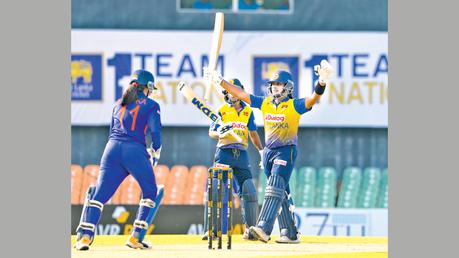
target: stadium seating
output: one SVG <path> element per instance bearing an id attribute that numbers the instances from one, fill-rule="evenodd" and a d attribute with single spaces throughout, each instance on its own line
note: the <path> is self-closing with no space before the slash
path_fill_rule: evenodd
<path id="1" fill-rule="evenodd" d="M 84 170 L 83 173 L 82 184 L 80 192 L 80 203 L 84 203 L 86 192 L 89 186 L 96 185 L 97 180 L 99 173 L 99 166 L 97 165 L 92 164 L 84 166 Z"/>
<path id="2" fill-rule="evenodd" d="M 294 168 L 291 175 L 289 180 L 289 184 L 290 192 L 291 196 L 296 203 L 297 197 L 297 170 L 298 169 Z"/>
<path id="3" fill-rule="evenodd" d="M 337 177 L 335 169 L 332 167 L 324 167 L 319 169 L 317 185 L 316 207 L 327 208 L 335 207 L 336 195 L 336 189 Z"/>
<path id="4" fill-rule="evenodd" d="M 388 208 L 388 170 L 389 169 L 385 168 L 382 173 L 382 176 L 380 189 L 378 203 L 377 207 L 380 208 Z"/>
<path id="5" fill-rule="evenodd" d="M 207 167 L 203 166 L 193 166 L 190 170 L 188 177 L 186 181 L 184 204 L 190 204 L 194 205 L 203 204 L 204 199 L 204 195 L 206 183 L 207 175 Z"/>
<path id="6" fill-rule="evenodd" d="M 359 193 L 361 181 L 361 172 L 360 168 L 354 167 L 347 167 L 343 173 L 343 177 L 339 194 L 338 201 L 338 207 L 343 208 L 357 208 L 357 200 Z"/>
<path id="7" fill-rule="evenodd" d="M 267 180 L 267 178 L 263 171 L 264 170 L 260 170 L 258 178 L 258 184 L 257 188 L 258 196 L 258 204 L 261 205 L 262 205 L 264 199 L 265 191 Z"/>
<path id="8" fill-rule="evenodd" d="M 301 167 L 298 172 L 297 177 L 297 184 L 296 193 L 294 201 L 297 207 L 314 207 L 315 205 L 314 203 L 316 191 L 316 172 L 315 168 L 311 167 Z"/>
<path id="9" fill-rule="evenodd" d="M 71 166 L 71 204 L 79 204 L 80 202 L 80 194 L 82 186 L 83 174 L 83 169 L 80 165 L 76 165 L 74 164 L 72 165 Z"/>
<path id="10" fill-rule="evenodd" d="M 381 171 L 377 168 L 369 167 L 364 170 L 362 184 L 360 189 L 360 193 L 358 203 L 358 208 L 375 208 L 377 203 L 377 198 L 379 190 L 381 178 Z"/>
<path id="11" fill-rule="evenodd" d="M 184 190 L 186 186 L 186 182 L 189 172 L 188 167 L 181 165 L 176 165 L 172 167 L 168 177 L 166 185 L 165 184 L 164 204 L 182 204 L 185 196 L 185 192 Z"/>
<path id="12" fill-rule="evenodd" d="M 345 208 L 388 208 L 388 172 L 387 168 L 381 171 L 377 168 L 370 167 L 363 170 L 357 167 L 349 167 L 344 169 L 341 182 L 337 182 L 337 171 L 332 167 L 322 167 L 317 170 L 313 167 L 301 167 L 293 170 L 289 183 L 294 202 L 297 207 L 320 208 L 330 208 L 334 207 Z M 162 204 L 189 205 L 204 205 L 205 198 L 207 174 L 207 167 L 200 165 L 190 167 L 177 165 L 170 168 L 165 165 L 159 165 L 154 168 L 155 177 L 157 184 L 165 185 L 165 193 Z M 71 204 L 83 204 L 87 187 L 96 184 L 100 169 L 98 165 L 90 164 L 83 168 L 79 165 L 71 164 Z M 128 204 L 137 205 L 141 197 L 141 190 L 137 182 L 132 176 L 128 176 L 121 184 L 107 204 Z M 263 203 L 267 179 L 262 169 L 256 178 L 259 206 Z M 234 194 L 234 207 L 239 207 L 241 200 Z M 337 195 L 337 184 L 339 191 Z"/>

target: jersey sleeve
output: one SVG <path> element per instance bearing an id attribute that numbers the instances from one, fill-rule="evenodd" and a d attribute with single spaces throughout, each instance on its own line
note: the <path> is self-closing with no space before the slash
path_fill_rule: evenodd
<path id="1" fill-rule="evenodd" d="M 311 106 L 311 109 L 307 109 L 305 104 L 306 99 L 304 98 L 300 98 L 302 99 L 294 99 L 293 102 L 295 110 L 300 114 L 303 114 L 311 110 L 312 108 Z"/>
<path id="2" fill-rule="evenodd" d="M 158 150 L 161 146 L 161 126 L 162 128 L 161 122 L 160 109 L 159 105 L 155 105 L 152 111 L 149 116 L 148 121 L 148 127 L 150 128 L 151 140 L 152 140 L 151 147 L 154 151 Z"/>
<path id="3" fill-rule="evenodd" d="M 257 96 L 250 94 L 250 99 L 251 103 L 250 106 L 256 108 L 261 108 L 264 98 L 265 97 L 259 96 Z"/>
<path id="4" fill-rule="evenodd" d="M 249 118 L 248 123 L 248 130 L 251 131 L 255 131 L 257 130 L 257 126 L 256 125 L 254 119 L 253 111 L 252 111 Z"/>

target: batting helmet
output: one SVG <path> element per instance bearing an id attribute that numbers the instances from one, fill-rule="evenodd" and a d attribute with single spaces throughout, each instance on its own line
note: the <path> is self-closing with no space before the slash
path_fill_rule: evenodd
<path id="1" fill-rule="evenodd" d="M 148 71 L 140 69 L 141 70 L 137 70 L 132 74 L 130 83 L 136 82 L 140 85 L 145 86 L 147 86 L 150 91 L 152 91 L 155 89 L 156 89 L 154 85 L 154 78 L 153 74 Z"/>
<path id="2" fill-rule="evenodd" d="M 291 75 L 289 72 L 280 70 L 274 73 L 273 74 L 267 83 L 270 95 L 271 93 L 272 95 L 272 91 L 271 87 L 273 83 L 280 83 L 284 84 L 284 88 L 282 92 L 283 93 L 273 95 L 274 98 L 278 98 L 284 96 L 289 96 L 291 99 L 293 93 L 294 83 Z"/>
<path id="3" fill-rule="evenodd" d="M 241 87 L 239 88 L 244 89 L 244 87 L 240 81 L 238 79 L 234 78 L 227 81 L 229 82 L 229 83 L 236 86 Z M 222 92 L 224 96 L 225 102 L 231 105 L 232 104 L 234 103 L 229 99 L 228 92 L 227 90 L 223 90 Z"/>

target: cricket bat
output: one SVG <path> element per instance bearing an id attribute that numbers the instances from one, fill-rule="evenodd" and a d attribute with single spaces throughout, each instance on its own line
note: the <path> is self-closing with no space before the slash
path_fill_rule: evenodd
<path id="1" fill-rule="evenodd" d="M 215 18 L 214 29 L 212 38 L 211 49 L 209 56 L 209 60 L 208 69 L 212 71 L 212 70 L 216 70 L 217 62 L 220 50 L 222 39 L 224 28 L 224 14 L 221 12 L 217 12 Z M 204 101 L 208 101 L 211 93 L 212 87 L 212 83 L 210 82 L 206 82 L 206 87 L 204 97 Z"/>
<path id="2" fill-rule="evenodd" d="M 205 102 L 198 98 L 194 91 L 183 81 L 180 81 L 178 85 L 179 90 L 185 97 L 188 101 L 189 101 L 205 115 L 211 120 L 216 123 L 220 124 L 222 123 L 221 118 L 218 114 L 212 110 L 210 106 L 205 103 Z M 233 131 L 230 131 L 230 133 L 238 142 L 242 142 L 242 138 Z"/>

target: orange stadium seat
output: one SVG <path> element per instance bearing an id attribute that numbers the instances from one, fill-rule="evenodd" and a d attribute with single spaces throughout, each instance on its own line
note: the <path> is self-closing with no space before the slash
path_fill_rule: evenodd
<path id="1" fill-rule="evenodd" d="M 154 167 L 154 172 L 157 185 L 166 185 L 168 174 L 169 176 L 169 167 L 165 165 L 158 165 Z"/>
<path id="2" fill-rule="evenodd" d="M 207 167 L 203 166 L 194 166 L 190 168 L 190 172 L 186 181 L 184 204 L 191 204 L 195 205 L 204 203 L 204 195 L 206 183 L 207 175 Z"/>
<path id="3" fill-rule="evenodd" d="M 185 193 L 186 182 L 188 175 L 188 167 L 181 165 L 176 165 L 171 168 L 165 187 L 164 204 L 183 204 Z"/>
<path id="4" fill-rule="evenodd" d="M 120 187 L 121 188 L 121 192 L 120 203 L 123 204 L 138 204 L 140 200 L 141 196 L 141 191 L 140 187 L 135 179 L 130 174 L 123 182 Z"/>
<path id="5" fill-rule="evenodd" d="M 108 204 L 113 204 L 118 205 L 116 204 L 121 204 L 121 184 L 115 192 L 111 199 L 109 200 Z"/>
<path id="6" fill-rule="evenodd" d="M 82 185 L 83 173 L 83 169 L 80 165 L 72 164 L 71 167 L 71 204 L 79 204 L 80 202 L 80 196 Z"/>
<path id="7" fill-rule="evenodd" d="M 83 204 L 88 187 L 92 185 L 96 185 L 98 176 L 99 174 L 99 167 L 100 166 L 91 164 L 92 165 L 86 165 L 84 168 L 81 191 L 80 192 L 80 204 Z"/>

